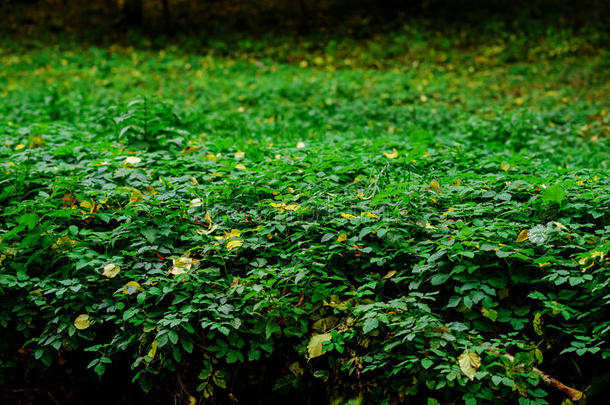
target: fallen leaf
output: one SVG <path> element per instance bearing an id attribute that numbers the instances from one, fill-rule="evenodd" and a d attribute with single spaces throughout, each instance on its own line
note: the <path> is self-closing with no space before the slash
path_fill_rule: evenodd
<path id="1" fill-rule="evenodd" d="M 88 209 L 92 209 L 94 206 L 95 205 L 88 201 L 82 201 L 79 205 L 83 208 Z"/>
<path id="2" fill-rule="evenodd" d="M 396 270 L 390 270 L 381 278 L 386 279 L 388 279 L 394 276 L 397 272 Z"/>
<path id="3" fill-rule="evenodd" d="M 529 239 L 528 230 L 526 229 L 520 232 L 516 240 L 517 242 L 521 242 L 525 241 Z"/>
<path id="4" fill-rule="evenodd" d="M 69 236 L 65 235 L 58 238 L 56 242 L 51 246 L 51 248 L 57 250 L 66 249 L 75 245 L 76 245 L 77 241 L 70 239 Z"/>
<path id="5" fill-rule="evenodd" d="M 201 206 L 203 204 L 201 199 L 197 198 L 192 200 L 191 199 L 189 206 L 192 208 Z"/>
<path id="6" fill-rule="evenodd" d="M 211 228 L 213 224 L 213 221 L 209 212 L 210 211 L 206 211 L 205 216 L 204 214 L 204 219 L 207 223 L 208 221 L 208 228 Z"/>
<path id="7" fill-rule="evenodd" d="M 174 275 L 183 274 L 190 270 L 193 264 L 199 263 L 199 260 L 186 257 L 180 257 L 173 260 L 173 267 L 169 271 L 169 273 Z"/>
<path id="8" fill-rule="evenodd" d="M 139 157 L 133 156 L 129 156 L 123 161 L 123 165 L 126 166 L 133 166 L 141 162 L 141 160 Z"/>
<path id="9" fill-rule="evenodd" d="M 89 328 L 90 324 L 89 315 L 85 314 L 80 314 L 74 321 L 74 325 L 77 329 L 82 330 Z"/>
<path id="10" fill-rule="evenodd" d="M 314 334 L 311 338 L 307 346 L 307 348 L 309 359 L 312 359 L 321 356 L 323 353 L 322 348 L 324 342 L 331 341 L 331 333 L 325 333 L 323 334 Z"/>
<path id="11" fill-rule="evenodd" d="M 217 224 L 213 224 L 208 230 L 198 229 L 196 231 L 198 234 L 203 235 L 203 234 L 208 235 L 215 231 L 218 227 L 218 225 Z"/>
<path id="12" fill-rule="evenodd" d="M 104 267 L 102 275 L 109 278 L 114 278 L 120 271 L 120 267 L 116 266 L 114 263 L 109 263 Z"/>
<path id="13" fill-rule="evenodd" d="M 475 375 L 477 371 L 481 365 L 481 359 L 479 355 L 473 352 L 468 352 L 466 351 L 459 356 L 458 360 L 459 366 L 461 370 L 471 381 L 474 380 Z"/>
<path id="14" fill-rule="evenodd" d="M 243 241 L 241 240 L 230 240 L 226 245 L 227 252 L 235 248 L 239 247 L 243 245 Z"/>
<path id="15" fill-rule="evenodd" d="M 199 262 L 198 260 L 186 257 L 180 257 L 176 259 L 173 259 L 173 265 L 178 267 L 182 267 L 188 269 L 190 269 L 192 265 L 197 263 Z"/>
<path id="16" fill-rule="evenodd" d="M 169 274 L 175 275 L 184 274 L 187 272 L 184 268 L 180 267 L 175 267 L 175 266 L 171 268 L 170 267 Z"/>
<path id="17" fill-rule="evenodd" d="M 227 240 L 227 239 L 239 237 L 241 233 L 241 231 L 237 229 L 233 229 L 229 232 L 224 232 L 223 236 L 216 236 L 215 239 L 220 241 L 223 240 Z"/>
<path id="18" fill-rule="evenodd" d="M 296 211 L 301 208 L 301 206 L 297 204 L 291 204 L 279 203 L 271 202 L 270 204 L 271 206 L 280 210 L 280 212 L 289 211 Z"/>
<path id="19" fill-rule="evenodd" d="M 383 153 L 386 158 L 390 159 L 394 159 L 398 157 L 398 152 L 395 147 L 394 149 L 393 147 L 393 151 L 391 153 L 385 152 Z"/>
<path id="20" fill-rule="evenodd" d="M 361 212 L 361 217 L 378 218 L 378 215 L 370 212 Z"/>
<path id="21" fill-rule="evenodd" d="M 130 295 L 134 294 L 140 290 L 141 290 L 141 287 L 139 283 L 135 281 L 130 281 L 123 286 L 123 294 L 128 295 Z"/>

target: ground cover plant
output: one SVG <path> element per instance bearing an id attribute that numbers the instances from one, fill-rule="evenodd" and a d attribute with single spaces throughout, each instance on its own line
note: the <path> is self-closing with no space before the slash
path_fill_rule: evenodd
<path id="1" fill-rule="evenodd" d="M 267 40 L 212 41 L 201 47 L 186 39 L 174 46 L 143 39 L 135 45 L 90 46 L 67 41 L 53 46 L 24 41 L 0 43 L 0 368 L 4 400 L 54 400 L 62 403 L 139 401 L 167 403 L 269 403 L 289 399 L 296 403 L 491 403 L 548 404 L 582 400 L 582 391 L 591 403 L 602 403 L 607 394 L 610 320 L 608 314 L 610 267 L 608 64 L 605 33 L 553 29 L 502 35 L 497 29 L 476 38 L 463 28 L 441 32 L 409 25 L 398 32 L 368 40 L 333 39 L 324 42 Z M 574 389 L 569 391 L 548 385 L 548 376 Z"/>

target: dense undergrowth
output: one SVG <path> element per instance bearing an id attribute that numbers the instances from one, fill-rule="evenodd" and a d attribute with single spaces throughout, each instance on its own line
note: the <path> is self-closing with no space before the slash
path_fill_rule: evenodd
<path id="1" fill-rule="evenodd" d="M 608 314 L 610 271 L 608 53 L 601 33 L 552 30 L 534 35 L 487 35 L 475 43 L 450 35 L 410 29 L 362 42 L 338 39 L 319 46 L 305 40 L 296 45 L 250 41 L 208 43 L 205 54 L 170 46 L 93 46 L 0 43 L 0 294 L 0 373 L 5 401 L 57 399 L 62 403 L 133 401 L 195 403 L 267 403 L 289 399 L 296 403 L 560 403 L 565 395 L 543 383 L 534 366 L 601 403 L 607 393 L 610 321 Z"/>

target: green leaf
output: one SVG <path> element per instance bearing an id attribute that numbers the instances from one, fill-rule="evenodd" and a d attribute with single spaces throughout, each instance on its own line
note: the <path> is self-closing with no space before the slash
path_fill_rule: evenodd
<path id="1" fill-rule="evenodd" d="M 169 330 L 167 335 L 172 344 L 177 344 L 179 339 L 177 332 L 174 330 Z"/>
<path id="2" fill-rule="evenodd" d="M 100 363 L 98 363 L 95 367 L 94 369 L 95 373 L 99 376 L 101 376 L 105 373 L 106 367 L 104 364 Z"/>
<path id="3" fill-rule="evenodd" d="M 373 330 L 377 329 L 379 323 L 376 317 L 370 317 L 365 320 L 363 326 L 363 333 L 368 333 Z"/>
<path id="4" fill-rule="evenodd" d="M 138 381 L 141 388 L 145 393 L 149 393 L 152 388 L 153 384 L 153 378 L 148 374 L 144 374 L 143 376 L 142 374 Z"/>
<path id="5" fill-rule="evenodd" d="M 33 230 L 38 223 L 39 221 L 39 216 L 35 213 L 27 213 L 22 215 L 19 219 L 19 223 L 27 226 L 29 230 Z"/>
<path id="6" fill-rule="evenodd" d="M 565 198 L 566 194 L 561 185 L 556 184 L 546 188 L 542 190 L 540 194 L 543 201 L 548 202 L 552 202 L 561 203 Z"/>
<path id="7" fill-rule="evenodd" d="M 433 361 L 427 358 L 425 358 L 421 360 L 421 364 L 424 369 L 428 369 L 429 368 L 434 364 Z"/>
<path id="8" fill-rule="evenodd" d="M 276 323 L 270 320 L 268 320 L 265 327 L 265 334 L 267 341 L 271 336 L 272 334 L 277 332 L 281 332 L 281 327 Z"/>
<path id="9" fill-rule="evenodd" d="M 151 228 L 141 231 L 142 234 L 146 239 L 149 243 L 154 243 L 156 239 L 157 233 L 158 232 L 154 229 Z"/>
<path id="10" fill-rule="evenodd" d="M 439 285 L 445 283 L 449 278 L 450 277 L 449 274 L 436 274 L 438 275 L 434 275 L 430 280 L 430 283 L 433 285 Z"/>

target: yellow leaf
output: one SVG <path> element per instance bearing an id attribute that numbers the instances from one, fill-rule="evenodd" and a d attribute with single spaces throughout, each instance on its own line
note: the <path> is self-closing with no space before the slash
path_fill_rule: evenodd
<path id="1" fill-rule="evenodd" d="M 592 259 L 597 258 L 599 258 L 600 263 L 601 262 L 605 256 L 605 253 L 601 251 L 594 251 L 592 252 L 591 252 L 590 256 Z"/>
<path id="2" fill-rule="evenodd" d="M 241 240 L 230 240 L 226 245 L 227 252 L 235 248 L 239 247 L 243 245 L 243 241 Z"/>
<path id="3" fill-rule="evenodd" d="M 205 215 L 204 216 L 204 220 L 210 225 L 207 227 L 211 228 L 213 223 L 211 216 L 209 212 L 210 211 L 206 211 Z"/>
<path id="4" fill-rule="evenodd" d="M 347 235 L 344 233 L 342 233 L 338 236 L 337 241 L 338 243 L 343 242 L 347 240 Z"/>
<path id="5" fill-rule="evenodd" d="M 205 155 L 206 158 L 212 161 L 216 161 L 217 160 L 215 155 L 213 154 L 209 154 Z"/>
<path id="6" fill-rule="evenodd" d="M 305 148 L 305 143 L 301 141 L 299 141 L 296 146 L 296 147 L 300 149 Z"/>
<path id="7" fill-rule="evenodd" d="M 237 151 L 235 154 L 235 158 L 236 158 L 240 159 L 245 157 L 245 153 L 242 151 Z"/>
<path id="8" fill-rule="evenodd" d="M 79 205 L 83 208 L 87 209 L 91 209 L 93 208 L 93 204 L 91 202 L 87 201 L 82 201 Z"/>
<path id="9" fill-rule="evenodd" d="M 158 345 L 157 341 L 156 339 L 152 341 L 151 347 L 147 355 L 150 359 L 153 359 L 155 356 L 157 351 Z"/>
<path id="10" fill-rule="evenodd" d="M 280 210 L 280 212 L 283 212 L 287 210 L 290 211 L 295 211 L 302 207 L 299 206 L 301 205 L 295 204 L 291 204 L 279 203 L 271 202 L 270 204 L 271 206 Z"/>
<path id="11" fill-rule="evenodd" d="M 241 235 L 241 231 L 237 229 L 233 229 L 229 232 L 224 232 L 224 238 L 227 239 L 235 237 L 239 237 Z"/>
<path id="12" fill-rule="evenodd" d="M 309 359 L 312 359 L 321 356 L 323 353 L 322 349 L 324 341 L 325 342 L 331 341 L 331 333 L 326 333 L 322 334 L 314 334 L 311 338 L 308 344 L 307 348 Z"/>
<path id="13" fill-rule="evenodd" d="M 397 272 L 396 270 L 391 270 L 387 272 L 382 278 L 384 279 L 388 279 L 394 276 Z"/>
<path id="14" fill-rule="evenodd" d="M 56 250 L 66 249 L 75 245 L 76 245 L 77 241 L 73 240 L 72 240 L 66 235 L 67 236 L 62 236 L 57 239 L 57 241 L 50 247 Z"/>
<path id="15" fill-rule="evenodd" d="M 378 215 L 370 212 L 361 212 L 361 217 L 378 218 Z"/>
<path id="16" fill-rule="evenodd" d="M 109 278 L 114 278 L 120 271 L 120 267 L 116 266 L 114 263 L 109 263 L 104 267 L 102 275 Z"/>
<path id="17" fill-rule="evenodd" d="M 242 170 L 246 170 L 246 166 L 240 163 L 241 164 L 238 164 L 234 167 L 237 169 Z"/>
<path id="18" fill-rule="evenodd" d="M 203 204 L 201 199 L 197 198 L 192 200 L 191 199 L 189 206 L 190 207 L 192 208 L 201 206 Z"/>
<path id="19" fill-rule="evenodd" d="M 131 281 L 127 283 L 126 283 L 123 288 L 123 294 L 127 295 L 131 295 L 134 294 L 140 290 L 141 290 L 141 287 L 139 283 L 135 281 Z"/>
<path id="20" fill-rule="evenodd" d="M 479 355 L 473 352 L 464 352 L 459 356 L 458 361 L 461 370 L 470 380 L 474 380 L 475 375 L 477 371 L 481 365 L 481 359 Z"/>
<path id="21" fill-rule="evenodd" d="M 170 274 L 181 274 L 186 273 L 186 271 L 191 269 L 192 265 L 197 263 L 200 261 L 198 260 L 186 257 L 180 257 L 173 260 L 173 266 L 170 270 Z"/>
<path id="22" fill-rule="evenodd" d="M 438 193 L 440 189 L 440 185 L 438 181 L 435 180 L 435 181 L 430 182 L 430 188 L 434 190 L 434 191 Z"/>
<path id="23" fill-rule="evenodd" d="M 80 314 L 74 321 L 74 325 L 77 329 L 82 330 L 89 328 L 90 324 L 89 316 L 86 314 Z"/>
<path id="24" fill-rule="evenodd" d="M 204 235 L 202 234 L 208 235 L 215 231 L 218 227 L 218 225 L 217 224 L 213 224 L 207 229 L 209 230 L 197 229 L 196 232 L 200 235 Z M 220 239 L 223 239 L 221 236 Z M 218 237 L 217 238 L 218 240 Z"/>
<path id="25" fill-rule="evenodd" d="M 142 201 L 142 196 L 143 196 L 142 192 L 136 189 L 133 189 L 130 196 L 130 202 L 133 202 Z"/>
<path id="26" fill-rule="evenodd" d="M 304 374 L 304 370 L 303 369 L 300 365 L 298 361 L 294 361 L 289 367 L 289 372 L 290 370 L 292 374 L 298 377 L 299 376 Z"/>
<path id="27" fill-rule="evenodd" d="M 224 231 L 223 236 L 216 236 L 215 239 L 220 241 L 239 237 L 241 233 L 241 231 L 237 229 L 232 229 L 230 232 Z"/>
<path id="28" fill-rule="evenodd" d="M 184 274 L 188 272 L 183 268 L 181 267 L 175 267 L 175 266 L 171 268 L 170 267 L 169 274 L 175 275 Z"/>
<path id="29" fill-rule="evenodd" d="M 394 159 L 398 157 L 398 152 L 395 147 L 394 149 L 393 147 L 393 151 L 391 153 L 385 152 L 383 153 L 386 158 L 390 159 Z"/>
<path id="30" fill-rule="evenodd" d="M 15 151 L 23 149 L 27 146 L 24 144 L 19 144 L 15 146 L 14 150 L 17 150 Z"/>
<path id="31" fill-rule="evenodd" d="M 502 170 L 506 172 L 507 171 L 510 169 L 510 165 L 504 162 L 502 162 L 500 166 Z"/>
<path id="32" fill-rule="evenodd" d="M 139 157 L 133 156 L 129 156 L 123 161 L 123 165 L 126 166 L 133 166 L 141 162 L 141 160 Z"/>
<path id="33" fill-rule="evenodd" d="M 356 218 L 356 216 L 348 213 L 341 213 L 340 215 L 344 218 L 350 219 L 351 218 Z"/>
<path id="34" fill-rule="evenodd" d="M 518 242 L 522 242 L 527 240 L 529 239 L 528 230 L 526 229 L 524 230 L 522 230 L 518 236 L 516 241 Z"/>
<path id="35" fill-rule="evenodd" d="M 542 313 L 540 312 L 536 312 L 534 316 L 533 323 L 533 328 L 534 330 L 537 335 L 541 336 L 543 335 L 542 324 L 543 326 Z"/>

